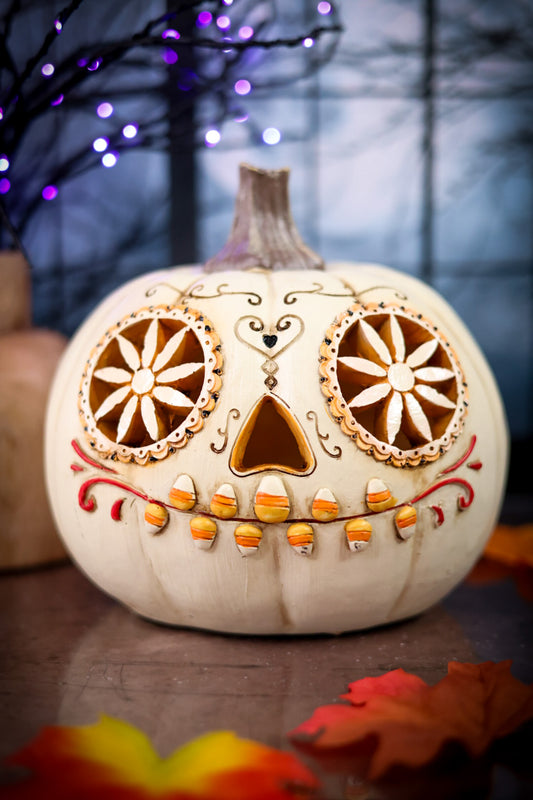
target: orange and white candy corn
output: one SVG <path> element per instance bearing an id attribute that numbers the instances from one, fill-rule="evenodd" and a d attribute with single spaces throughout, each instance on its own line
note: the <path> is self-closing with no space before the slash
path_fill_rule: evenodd
<path id="1" fill-rule="evenodd" d="M 267 523 L 277 523 L 285 521 L 289 515 L 290 509 L 289 499 L 283 483 L 279 477 L 270 475 L 263 478 L 255 495 L 255 513 L 258 519 Z"/>
<path id="2" fill-rule="evenodd" d="M 397 531 L 399 537 L 405 540 L 411 537 L 414 533 L 416 528 L 417 516 L 416 509 L 412 506 L 406 505 L 397 512 L 395 519 L 395 523 Z"/>
<path id="3" fill-rule="evenodd" d="M 167 523 L 169 518 L 167 509 L 163 506 L 156 503 L 148 503 L 145 508 L 144 517 L 145 521 L 145 525 L 148 531 L 154 534 L 157 534 L 161 532 Z"/>
<path id="4" fill-rule="evenodd" d="M 210 505 L 211 511 L 218 517 L 224 519 L 229 519 L 235 516 L 237 509 L 237 503 L 234 488 L 229 484 L 223 484 L 213 496 Z"/>
<path id="5" fill-rule="evenodd" d="M 370 510 L 376 512 L 380 512 L 392 507 L 396 504 L 397 500 L 396 498 L 392 496 L 390 491 L 384 482 L 380 479 L 376 478 L 371 478 L 367 486 L 366 501 L 367 505 Z"/>
<path id="6" fill-rule="evenodd" d="M 191 519 L 190 524 L 191 533 L 195 546 L 203 550 L 208 550 L 212 545 L 217 533 L 217 525 L 214 519 L 206 517 L 199 516 Z"/>
<path id="7" fill-rule="evenodd" d="M 372 535 L 372 526 L 370 522 L 363 518 L 358 518 L 347 521 L 344 527 L 349 548 L 353 552 L 360 552 L 368 546 Z"/>
<path id="8" fill-rule="evenodd" d="M 301 523 L 303 522 L 290 525 L 287 530 L 287 538 L 289 543 L 296 552 L 301 555 L 310 555 L 313 548 L 314 535 L 313 528 L 307 523 Z"/>
<path id="9" fill-rule="evenodd" d="M 335 519 L 338 515 L 338 504 L 332 492 L 327 488 L 321 488 L 316 494 L 312 504 L 312 516 L 319 521 L 329 521 Z"/>
<path id="10" fill-rule="evenodd" d="M 257 552 L 262 538 L 262 530 L 253 524 L 245 523 L 238 526 L 235 530 L 234 534 L 236 545 L 243 556 L 251 555 Z"/>
<path id="11" fill-rule="evenodd" d="M 179 475 L 170 491 L 169 496 L 170 503 L 179 510 L 186 511 L 191 509 L 196 504 L 196 493 L 194 485 L 190 476 L 186 474 Z"/>

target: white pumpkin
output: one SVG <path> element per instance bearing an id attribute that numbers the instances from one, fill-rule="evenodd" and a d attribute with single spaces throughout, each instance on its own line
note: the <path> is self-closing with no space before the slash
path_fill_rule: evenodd
<path id="1" fill-rule="evenodd" d="M 59 530 L 74 559 L 98 586 L 143 616 L 167 623 L 231 632 L 262 634 L 336 632 L 378 625 L 417 614 L 444 597 L 472 567 L 497 519 L 506 475 L 508 440 L 502 405 L 492 375 L 477 345 L 449 305 L 434 291 L 415 279 L 375 264 L 322 264 L 298 239 L 287 207 L 287 170 L 270 173 L 243 167 L 235 221 L 227 247 L 204 267 L 181 267 L 145 275 L 118 289 L 99 306 L 75 336 L 57 374 L 48 410 L 46 460 L 49 494 Z"/>

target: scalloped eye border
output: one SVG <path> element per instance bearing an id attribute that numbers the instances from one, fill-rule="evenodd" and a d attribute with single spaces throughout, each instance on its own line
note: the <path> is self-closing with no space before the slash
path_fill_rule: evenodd
<path id="1" fill-rule="evenodd" d="M 186 445 L 187 441 L 202 428 L 205 419 L 214 408 L 222 382 L 220 376 L 223 361 L 220 340 L 209 320 L 201 312 L 186 305 L 178 306 L 150 306 L 133 312 L 109 329 L 93 349 L 86 363 L 78 396 L 79 413 L 85 434 L 90 445 L 100 456 L 127 463 L 134 462 L 141 465 L 160 460 Z M 90 407 L 89 394 L 93 374 L 103 349 L 116 335 L 132 325 L 146 319 L 168 319 L 182 321 L 193 330 L 204 353 L 205 365 L 205 373 L 201 391 L 195 406 L 179 426 L 166 437 L 150 445 L 136 448 L 117 444 L 106 437 L 98 428 Z"/>
<path id="2" fill-rule="evenodd" d="M 436 326 L 429 320 L 418 313 L 394 303 L 366 304 L 356 303 L 338 315 L 333 323 L 328 329 L 320 347 L 319 368 L 322 392 L 326 395 L 328 411 L 334 420 L 340 424 L 342 431 L 354 441 L 360 449 L 379 461 L 383 461 L 397 467 L 416 466 L 435 461 L 448 450 L 461 433 L 467 408 L 467 387 L 462 370 L 455 353 Z M 433 336 L 445 350 L 455 374 L 457 393 L 456 409 L 443 435 L 439 438 L 410 450 L 402 450 L 378 439 L 357 422 L 340 390 L 337 375 L 337 361 L 339 344 L 349 328 L 359 319 L 365 319 L 372 315 L 382 315 L 387 313 L 392 313 L 410 320 L 421 326 Z"/>

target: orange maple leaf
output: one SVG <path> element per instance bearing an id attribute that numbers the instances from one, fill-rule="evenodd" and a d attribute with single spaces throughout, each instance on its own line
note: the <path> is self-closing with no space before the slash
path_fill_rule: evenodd
<path id="1" fill-rule="evenodd" d="M 95 725 L 74 727 L 53 726 L 44 728 L 33 741 L 9 759 L 10 763 L 26 767 L 33 773 L 30 778 L 4 790 L 1 797 L 7 800 L 130 800 L 269 800 L 292 800 L 306 796 L 318 785 L 317 779 L 295 756 L 253 741 L 239 738 L 232 732 L 220 731 L 209 733 L 184 745 L 165 758 L 159 756 L 144 733 L 122 720 L 102 716 Z"/>
<path id="2" fill-rule="evenodd" d="M 480 756 L 493 741 L 511 733 L 533 716 L 533 689 L 513 677 L 510 672 L 510 660 L 498 663 L 488 662 L 479 665 L 449 662 L 448 675 L 434 686 L 429 686 L 421 679 L 399 668 L 376 678 L 366 678 L 350 684 L 348 694 L 343 696 L 351 705 L 332 705 L 319 707 L 309 719 L 289 734 L 293 741 L 316 755 L 337 749 L 357 748 L 371 740 L 375 745 L 371 751 L 367 777 L 375 780 L 393 766 L 420 767 L 435 759 L 449 741 L 461 744 L 471 756 Z"/>
<path id="3" fill-rule="evenodd" d="M 533 524 L 525 524 L 517 527 L 500 525 L 496 527 L 484 550 L 484 556 L 491 560 L 500 562 L 510 567 L 523 566 L 533 569 Z"/>
<path id="4" fill-rule="evenodd" d="M 498 582 L 510 578 L 514 581 L 520 595 L 526 600 L 533 602 L 533 524 L 525 524 L 520 526 L 510 526 L 498 525 L 487 543 L 482 557 L 473 568 L 466 579 L 467 583 L 475 585 Z"/>

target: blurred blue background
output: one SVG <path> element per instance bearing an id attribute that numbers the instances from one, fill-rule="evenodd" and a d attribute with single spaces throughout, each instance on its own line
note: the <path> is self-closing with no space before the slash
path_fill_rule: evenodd
<path id="1" fill-rule="evenodd" d="M 183 21 L 189 36 L 239 38 L 239 26 L 250 25 L 258 37 L 283 38 L 309 31 L 317 24 L 342 23 L 344 30 L 322 66 L 324 42 L 304 42 L 298 47 L 246 52 L 232 74 L 220 69 L 224 53 L 176 48 L 176 60 L 164 47 L 132 51 L 125 69 L 96 71 L 88 91 L 58 105 L 27 137 L 3 203 L 17 216 L 17 205 L 32 191 L 38 198 L 20 234 L 33 268 L 35 323 L 71 333 L 104 295 L 127 279 L 154 268 L 207 259 L 223 245 L 231 224 L 239 161 L 270 168 L 290 166 L 293 215 L 304 239 L 327 260 L 377 261 L 422 278 L 441 292 L 466 322 L 486 354 L 502 390 L 513 439 L 514 457 L 510 488 L 531 495 L 520 459 L 527 456 L 533 443 L 533 237 L 532 233 L 533 5 L 519 0 L 397 0 L 362 0 L 320 4 L 315 0 L 267 2 L 228 1 L 198 5 Z M 160 0 L 116 0 L 111 4 L 86 0 L 52 45 L 46 58 L 57 61 L 92 41 L 114 42 L 177 4 Z M 124 148 L 113 168 L 104 168 L 97 155 L 93 165 L 61 181 L 52 202 L 40 198 L 40 170 L 79 148 L 92 152 L 93 139 L 112 136 L 130 121 L 139 125 L 139 147 Z M 65 2 L 22 2 L 11 27 L 10 40 L 20 57 L 37 47 Z M 221 75 L 212 85 L 225 96 L 223 115 L 217 93 L 186 82 L 187 75 Z M 102 119 L 94 110 L 103 101 L 113 102 L 114 115 Z M 206 27 L 197 26 L 198 12 L 218 6 Z M 279 142 L 267 145 L 263 138 L 268 127 L 279 131 Z M 250 81 L 249 93 L 235 93 L 235 79 Z M 207 131 L 217 131 L 215 146 L 204 144 Z M 217 26 L 217 14 L 229 17 L 230 27 Z M 143 124 L 149 122 L 151 138 L 141 139 Z M 2 16 L 14 5 L 2 0 Z M 159 136 L 156 120 L 166 129 Z"/>

